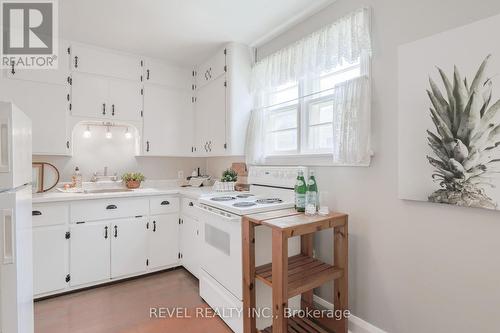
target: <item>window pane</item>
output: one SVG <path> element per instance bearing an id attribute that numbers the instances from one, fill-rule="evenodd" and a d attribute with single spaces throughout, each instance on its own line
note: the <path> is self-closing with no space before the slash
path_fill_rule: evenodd
<path id="1" fill-rule="evenodd" d="M 331 123 L 327 124 L 309 127 L 308 144 L 308 149 L 311 151 L 327 150 L 333 148 L 333 128 Z"/>
<path id="2" fill-rule="evenodd" d="M 298 99 L 298 84 L 296 83 L 291 83 L 284 85 L 277 88 L 274 92 L 270 93 L 269 98 L 269 104 L 267 105 L 273 105 L 286 102 L 289 101 Z"/>
<path id="3" fill-rule="evenodd" d="M 270 133 L 269 135 L 270 141 L 271 153 L 277 153 L 289 151 L 293 151 L 297 149 L 297 129 L 292 129 L 294 130 L 289 130 L 285 131 Z"/>
<path id="4" fill-rule="evenodd" d="M 333 101 L 330 100 L 312 104 L 309 107 L 309 125 L 315 125 L 325 123 L 331 123 L 333 120 L 333 107 L 332 102 Z"/>
<path id="5" fill-rule="evenodd" d="M 277 110 L 270 111 L 269 118 L 269 124 L 268 131 L 275 131 L 287 129 L 297 128 L 297 110 L 295 109 Z"/>

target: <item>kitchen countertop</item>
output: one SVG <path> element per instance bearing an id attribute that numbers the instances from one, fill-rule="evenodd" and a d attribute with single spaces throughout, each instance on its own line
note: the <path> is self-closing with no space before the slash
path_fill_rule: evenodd
<path id="1" fill-rule="evenodd" d="M 212 192 L 212 187 L 187 187 L 171 186 L 173 187 L 149 188 L 141 188 L 130 191 L 124 192 L 100 193 L 66 193 L 55 191 L 44 193 L 33 194 L 32 201 L 35 205 L 37 203 L 58 202 L 64 201 L 87 200 L 109 198 L 135 197 L 163 195 L 174 195 L 179 194 L 193 199 L 197 199 Z"/>

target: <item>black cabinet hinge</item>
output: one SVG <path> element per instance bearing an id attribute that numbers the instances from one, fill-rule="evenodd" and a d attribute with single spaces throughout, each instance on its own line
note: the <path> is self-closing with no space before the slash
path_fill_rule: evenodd
<path id="1" fill-rule="evenodd" d="M 224 143 L 224 149 L 227 149 L 227 143 Z"/>
<path id="2" fill-rule="evenodd" d="M 67 49 L 67 54 L 71 54 L 71 49 L 69 46 Z"/>
<path id="3" fill-rule="evenodd" d="M 182 259 L 183 257 L 182 253 L 179 252 L 178 255 L 178 259 Z"/>
<path id="4" fill-rule="evenodd" d="M 178 223 L 180 226 L 181 222 L 181 218 L 178 219 Z"/>
<path id="5" fill-rule="evenodd" d="M 140 116 L 143 117 L 143 111 L 141 109 L 140 114 Z"/>
<path id="6" fill-rule="evenodd" d="M 143 80 L 143 76 L 141 74 L 140 79 L 141 83 Z"/>
<path id="7" fill-rule="evenodd" d="M 70 95 L 68 92 L 67 97 L 67 101 L 70 101 Z"/>
<path id="8" fill-rule="evenodd" d="M 224 55 L 227 55 L 227 49 L 225 47 L 224 51 Z"/>
<path id="9" fill-rule="evenodd" d="M 194 152 L 194 147 L 191 147 L 191 152 Z"/>
<path id="10" fill-rule="evenodd" d="M 66 145 L 67 149 L 71 148 L 70 147 L 70 142 L 68 141 L 67 140 Z"/>
<path id="11" fill-rule="evenodd" d="M 67 274 L 65 278 L 65 280 L 67 283 L 70 282 L 71 278 L 70 274 Z"/>
<path id="12" fill-rule="evenodd" d="M 227 65 L 224 65 L 224 72 L 227 72 Z"/>
<path id="13" fill-rule="evenodd" d="M 141 67 L 145 66 L 144 65 L 144 61 L 142 59 L 140 62 Z"/>
<path id="14" fill-rule="evenodd" d="M 192 103 L 196 103 L 197 99 L 196 97 L 192 97 Z"/>
<path id="15" fill-rule="evenodd" d="M 192 72 L 192 76 L 194 77 L 198 74 L 197 73 L 194 69 Z"/>
<path id="16" fill-rule="evenodd" d="M 71 233 L 70 232 L 66 232 L 65 235 L 65 239 L 70 239 L 71 235 Z"/>
<path id="17" fill-rule="evenodd" d="M 142 95 L 144 95 L 144 90 L 145 89 L 141 88 L 140 93 Z"/>
<path id="18" fill-rule="evenodd" d="M 67 78 L 67 81 L 70 86 L 71 84 L 72 86 L 72 79 L 69 75 Z"/>
<path id="19" fill-rule="evenodd" d="M 147 259 L 146 262 L 146 266 L 149 266 L 149 259 Z"/>
<path id="20" fill-rule="evenodd" d="M 69 109 L 71 112 L 72 108 L 72 103 L 69 103 Z"/>
<path id="21" fill-rule="evenodd" d="M 227 87 L 227 81 L 224 81 L 224 87 Z"/>

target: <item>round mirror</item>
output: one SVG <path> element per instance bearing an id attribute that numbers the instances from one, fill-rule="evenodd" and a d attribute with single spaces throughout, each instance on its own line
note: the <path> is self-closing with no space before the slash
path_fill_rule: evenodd
<path id="1" fill-rule="evenodd" d="M 60 177 L 58 169 L 53 165 L 49 163 L 45 162 L 32 162 L 32 181 L 33 193 L 37 193 L 46 192 L 52 189 L 56 186 L 59 181 Z"/>

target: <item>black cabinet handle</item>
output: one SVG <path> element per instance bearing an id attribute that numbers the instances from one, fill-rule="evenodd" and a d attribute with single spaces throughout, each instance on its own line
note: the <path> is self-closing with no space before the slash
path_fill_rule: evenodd
<path id="1" fill-rule="evenodd" d="M 146 152 L 149 152 L 150 150 L 150 143 L 148 140 L 146 143 Z"/>
<path id="2" fill-rule="evenodd" d="M 168 205 L 171 203 L 169 201 L 165 200 L 166 201 L 162 201 L 161 204 L 162 205 Z"/>
<path id="3" fill-rule="evenodd" d="M 108 210 L 118 209 L 117 208 L 117 206 L 115 205 L 109 205 L 105 208 Z"/>
<path id="4" fill-rule="evenodd" d="M 102 106 L 102 110 L 103 108 L 102 113 L 104 115 L 106 115 L 106 103 L 103 103 Z"/>
<path id="5" fill-rule="evenodd" d="M 118 234 L 118 228 L 115 224 L 114 229 L 114 237 L 117 238 Z"/>
<path id="6" fill-rule="evenodd" d="M 153 221 L 153 232 L 156 232 L 156 221 Z"/>
<path id="7" fill-rule="evenodd" d="M 194 204 L 193 202 L 189 202 L 188 205 L 189 206 L 191 207 L 195 205 Z"/>
<path id="8" fill-rule="evenodd" d="M 71 148 L 70 147 L 70 142 L 68 141 L 67 140 L 66 145 L 67 149 Z"/>
<path id="9" fill-rule="evenodd" d="M 77 68 L 78 68 L 78 56 L 75 56 L 74 59 L 74 67 Z"/>
<path id="10" fill-rule="evenodd" d="M 116 105 L 112 104 L 112 116 L 116 115 L 115 114 L 115 106 Z"/>
<path id="11" fill-rule="evenodd" d="M 32 216 L 38 216 L 42 215 L 42 212 L 38 211 L 32 211 Z"/>
<path id="12" fill-rule="evenodd" d="M 108 226 L 105 226 L 105 234 L 104 238 L 107 239 L 108 237 Z"/>
<path id="13" fill-rule="evenodd" d="M 151 70 L 147 69 L 146 74 L 146 79 L 149 80 L 150 78 L 150 71 Z"/>
<path id="14" fill-rule="evenodd" d="M 15 68 L 15 62 L 13 61 L 11 61 L 11 74 L 15 75 L 14 74 L 16 73 Z"/>

